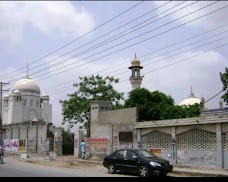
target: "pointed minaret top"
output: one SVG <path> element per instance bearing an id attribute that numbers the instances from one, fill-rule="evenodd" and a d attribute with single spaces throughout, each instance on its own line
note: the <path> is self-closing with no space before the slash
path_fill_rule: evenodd
<path id="1" fill-rule="evenodd" d="M 135 54 L 135 60 L 137 57 L 135 52 Z"/>
<path id="2" fill-rule="evenodd" d="M 191 87 L 191 92 L 189 98 L 196 98 L 194 95 L 192 88 L 192 84 Z"/>

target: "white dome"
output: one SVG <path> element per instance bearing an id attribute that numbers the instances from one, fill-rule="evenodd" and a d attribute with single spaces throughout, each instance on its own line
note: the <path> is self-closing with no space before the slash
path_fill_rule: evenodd
<path id="1" fill-rule="evenodd" d="M 7 94 L 3 96 L 5 97 L 3 98 L 8 99 L 9 97 L 9 95 Z"/>
<path id="2" fill-rule="evenodd" d="M 180 102 L 179 106 L 185 105 L 188 106 L 188 105 L 192 105 L 196 104 L 196 103 L 200 105 L 201 99 L 200 99 L 196 97 L 195 96 L 192 90 L 192 86 L 191 88 L 191 91 L 189 97 Z"/>
<path id="3" fill-rule="evenodd" d="M 184 105 L 188 106 L 189 105 L 194 105 L 195 103 L 200 104 L 201 100 L 197 98 L 188 98 L 184 100 L 179 104 L 180 106 Z"/>
<path id="4" fill-rule="evenodd" d="M 135 58 L 133 59 L 131 63 L 131 67 L 128 68 L 136 67 L 140 67 L 140 69 L 144 68 L 141 66 L 140 65 L 140 60 L 136 57 L 136 53 L 135 56 Z"/>
<path id="5" fill-rule="evenodd" d="M 21 94 L 19 90 L 17 89 L 13 91 L 13 95 L 20 95 Z"/>
<path id="6" fill-rule="evenodd" d="M 12 93 L 13 92 L 17 89 L 18 90 L 22 93 L 26 93 L 27 94 L 28 92 L 33 93 L 40 94 L 40 89 L 36 82 L 27 76 L 26 77 L 16 82 L 12 89 Z"/>
<path id="7" fill-rule="evenodd" d="M 42 95 L 42 99 L 43 98 L 49 99 L 49 95 L 45 93 Z"/>

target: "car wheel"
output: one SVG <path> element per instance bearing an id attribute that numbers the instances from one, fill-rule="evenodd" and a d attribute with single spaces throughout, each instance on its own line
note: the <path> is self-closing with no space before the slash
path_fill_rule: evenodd
<path id="1" fill-rule="evenodd" d="M 141 166 L 139 170 L 139 173 L 140 177 L 148 177 L 149 176 L 149 172 L 147 167 L 145 166 Z"/>
<path id="2" fill-rule="evenodd" d="M 109 164 L 108 167 L 108 171 L 111 175 L 112 174 L 116 173 L 116 170 L 114 165 L 113 164 Z"/>

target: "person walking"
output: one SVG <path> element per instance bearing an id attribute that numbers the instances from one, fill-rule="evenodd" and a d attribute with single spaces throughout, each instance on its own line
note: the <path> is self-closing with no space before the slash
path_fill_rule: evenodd
<path id="1" fill-rule="evenodd" d="M 81 154 L 81 158 L 84 159 L 85 158 L 86 150 L 86 144 L 84 140 L 82 140 L 80 144 Z"/>

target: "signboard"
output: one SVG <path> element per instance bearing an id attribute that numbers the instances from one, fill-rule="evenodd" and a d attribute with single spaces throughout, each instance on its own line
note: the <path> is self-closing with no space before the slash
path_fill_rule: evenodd
<path id="1" fill-rule="evenodd" d="M 86 138 L 86 152 L 88 151 L 89 154 L 90 148 L 92 152 L 106 152 L 108 151 L 108 147 L 109 141 L 108 143 L 108 138 Z"/>
<path id="2" fill-rule="evenodd" d="M 113 145 L 115 146 L 119 146 L 119 139 L 118 135 L 114 135 L 113 138 Z"/>
<path id="3" fill-rule="evenodd" d="M 4 150 L 7 151 L 11 151 L 11 140 L 9 139 L 4 139 Z"/>
<path id="4" fill-rule="evenodd" d="M 19 140 L 17 139 L 12 139 L 11 142 L 11 151 L 16 152 L 18 152 L 19 142 Z"/>
<path id="5" fill-rule="evenodd" d="M 27 139 L 19 139 L 19 145 L 18 152 L 26 153 L 24 152 L 26 152 L 27 144 Z"/>

